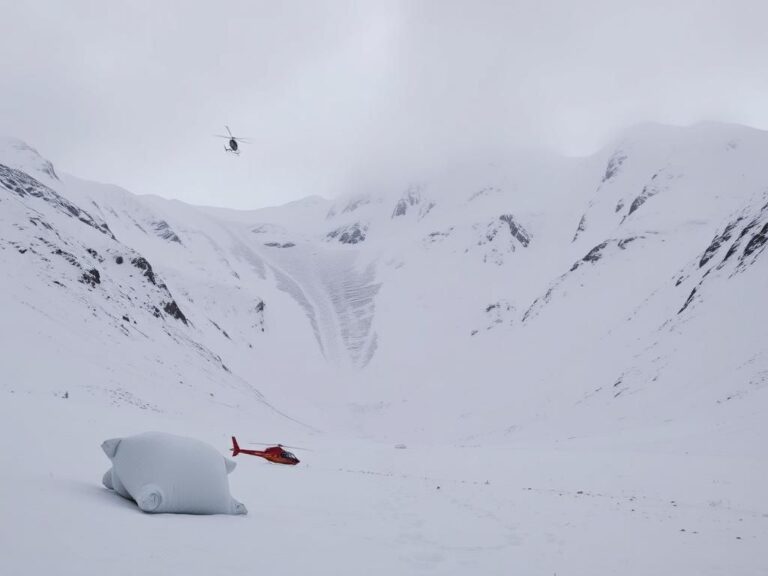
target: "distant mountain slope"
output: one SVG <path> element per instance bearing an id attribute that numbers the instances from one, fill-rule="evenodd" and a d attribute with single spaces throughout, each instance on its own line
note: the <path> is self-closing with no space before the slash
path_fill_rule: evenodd
<path id="1" fill-rule="evenodd" d="M 359 191 L 331 202 L 313 197 L 286 206 L 246 212 L 195 207 L 58 174 L 50 164 L 21 142 L 6 144 L 0 155 L 0 264 L 6 272 L 1 285 L 5 312 L 15 318 L 28 344 L 51 327 L 87 322 L 89 334 L 79 336 L 147 377 L 146 361 L 156 362 L 153 375 L 179 394 L 230 394 L 233 405 L 256 399 L 296 416 L 341 421 L 365 434 L 388 435 L 394 427 L 425 435 L 447 433 L 513 435 L 535 430 L 616 430 L 653 421 L 684 422 L 708 434 L 737 413 L 758 427 L 748 402 L 765 407 L 768 268 L 765 246 L 768 235 L 768 134 L 738 126 L 704 125 L 684 129 L 651 125 L 636 128 L 593 157 L 582 159 L 530 156 L 512 157 L 506 164 L 467 166 L 391 191 Z M 114 387 L 141 398 L 136 402 L 169 410 L 167 397 L 116 374 Z"/>

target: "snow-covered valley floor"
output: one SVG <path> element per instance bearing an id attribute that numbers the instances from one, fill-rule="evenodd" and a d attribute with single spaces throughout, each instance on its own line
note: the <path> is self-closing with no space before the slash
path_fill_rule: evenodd
<path id="1" fill-rule="evenodd" d="M 247 438 L 264 433 L 259 423 L 244 419 L 217 430 L 185 417 L 174 418 L 118 405 L 97 411 L 75 398 L 43 397 L 5 390 L 0 405 L 0 507 L 0 574 L 8 574 L 352 574 L 511 574 L 574 575 L 617 574 L 764 575 L 768 570 L 768 505 L 765 458 L 736 451 L 729 456 L 704 445 L 697 452 L 664 442 L 618 446 L 605 439 L 575 440 L 548 445 L 487 445 L 463 444 L 394 446 L 320 434 L 300 438 L 311 451 L 297 452 L 303 462 L 295 467 L 273 465 L 256 458 L 237 456 L 238 467 L 229 478 L 233 494 L 250 508 L 246 517 L 222 516 L 147 515 L 101 486 L 100 480 L 109 463 L 99 447 L 100 440 L 123 433 L 155 429 L 189 434 L 214 444 L 225 455 L 231 431 Z"/>

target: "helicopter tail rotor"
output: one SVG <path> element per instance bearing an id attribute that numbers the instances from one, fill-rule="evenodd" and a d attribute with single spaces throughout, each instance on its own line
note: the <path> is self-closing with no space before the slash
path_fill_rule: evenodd
<path id="1" fill-rule="evenodd" d="M 233 448 L 231 449 L 233 453 L 233 457 L 238 455 L 241 451 L 238 443 L 235 437 L 233 436 L 232 435 L 232 440 Z"/>

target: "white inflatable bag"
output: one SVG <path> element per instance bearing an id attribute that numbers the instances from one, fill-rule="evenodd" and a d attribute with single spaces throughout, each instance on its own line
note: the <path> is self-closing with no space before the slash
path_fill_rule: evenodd
<path id="1" fill-rule="evenodd" d="M 227 475 L 237 466 L 235 462 L 223 456 L 212 446 L 195 439 L 160 432 L 148 432 L 134 436 L 107 440 L 102 443 L 102 449 L 112 462 L 112 467 L 104 475 L 102 481 L 105 487 L 114 491 L 125 498 L 135 501 L 142 511 L 152 513 L 225 514 L 247 514 L 245 506 L 231 497 Z"/>

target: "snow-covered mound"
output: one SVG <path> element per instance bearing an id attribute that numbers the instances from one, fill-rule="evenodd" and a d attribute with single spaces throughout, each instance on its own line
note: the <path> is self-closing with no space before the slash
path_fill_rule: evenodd
<path id="1" fill-rule="evenodd" d="M 214 514 L 247 514 L 246 507 L 231 497 L 227 475 L 236 467 L 236 463 L 221 456 L 212 446 L 194 439 L 170 434 L 149 432 L 125 438 L 114 438 L 103 442 L 101 447 L 113 465 L 103 476 L 103 485 L 125 498 L 135 501 L 142 511 L 150 513 Z"/>

